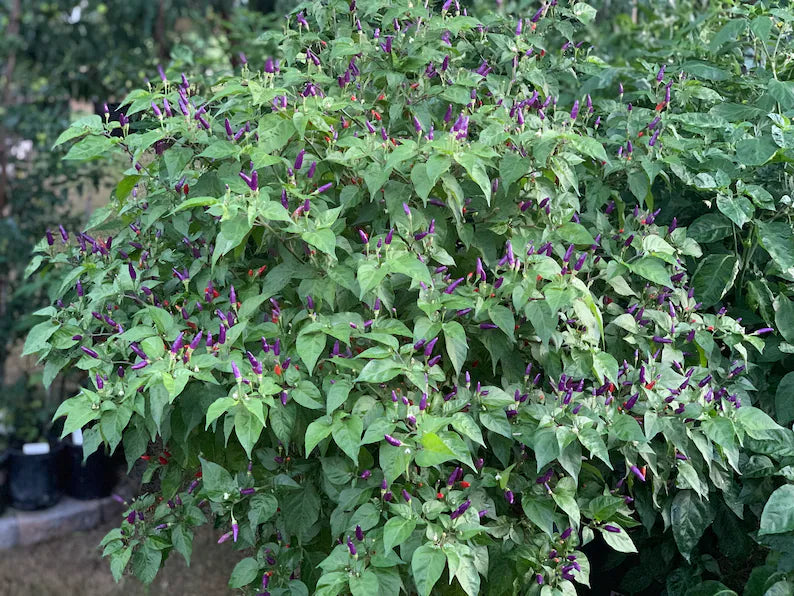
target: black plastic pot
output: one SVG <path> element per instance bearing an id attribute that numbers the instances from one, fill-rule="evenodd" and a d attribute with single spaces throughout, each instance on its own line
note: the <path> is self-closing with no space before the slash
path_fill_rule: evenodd
<path id="1" fill-rule="evenodd" d="M 101 498 L 110 495 L 114 482 L 112 461 L 104 452 L 102 448 L 90 455 L 84 463 L 82 446 L 78 445 L 67 444 L 65 448 L 65 459 L 70 473 L 66 486 L 66 491 L 69 496 L 82 500 Z"/>
<path id="2" fill-rule="evenodd" d="M 8 473 L 8 486 L 10 498 L 10 504 L 15 508 L 22 510 L 35 510 L 49 507 L 57 503 L 61 497 L 61 490 L 59 484 L 59 458 L 62 448 L 62 444 L 54 444 L 48 454 L 28 455 L 24 454 L 22 450 L 13 448 L 9 450 Z"/>
<path id="3" fill-rule="evenodd" d="M 8 457 L 8 452 L 2 452 L 0 455 L 0 514 L 1 516 L 7 506 L 8 500 L 8 484 L 7 479 L 8 473 L 7 469 Z"/>

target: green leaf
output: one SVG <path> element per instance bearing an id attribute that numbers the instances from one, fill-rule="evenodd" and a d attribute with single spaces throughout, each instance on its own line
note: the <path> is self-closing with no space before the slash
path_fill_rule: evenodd
<path id="1" fill-rule="evenodd" d="M 785 222 L 780 221 L 774 222 L 769 222 L 757 221 L 757 227 L 760 244 L 770 255 L 774 261 L 782 271 L 786 272 L 790 276 L 794 276 L 794 232 L 791 225 Z"/>
<path id="2" fill-rule="evenodd" d="M 212 264 L 215 265 L 220 257 L 226 254 L 241 244 L 250 231 L 252 226 L 248 222 L 247 217 L 240 215 L 221 223 L 220 230 L 216 238 L 215 247 L 212 258 Z"/>
<path id="3" fill-rule="evenodd" d="M 216 502 L 222 502 L 224 493 L 233 492 L 235 484 L 230 473 L 223 467 L 213 462 L 199 458 L 201 463 L 202 471 L 202 481 L 205 489 L 210 499 Z"/>
<path id="4" fill-rule="evenodd" d="M 733 229 L 731 224 L 726 218 L 719 214 L 714 213 L 710 213 L 701 216 L 694 221 L 687 229 L 688 235 L 696 241 L 700 243 L 709 243 L 721 240 L 731 235 Z"/>
<path id="5" fill-rule="evenodd" d="M 132 570 L 136 577 L 144 584 L 151 584 L 160 568 L 162 560 L 162 551 L 154 547 L 151 543 L 151 539 L 148 539 L 144 546 L 136 550 L 132 558 Z"/>
<path id="6" fill-rule="evenodd" d="M 359 374 L 355 381 L 358 382 L 382 383 L 390 380 L 402 372 L 403 368 L 400 363 L 390 359 L 381 359 L 377 360 L 371 360 L 367 363 Z"/>
<path id="7" fill-rule="evenodd" d="M 702 536 L 713 520 L 714 514 L 708 501 L 702 500 L 693 490 L 682 490 L 675 495 L 670 510 L 670 518 L 673 530 L 673 535 L 679 550 L 686 560 L 690 561 L 690 555 Z"/>
<path id="8" fill-rule="evenodd" d="M 440 548 L 425 544 L 415 550 L 412 557 L 411 568 L 412 574 L 419 596 L 430 596 L 433 587 L 440 578 L 446 565 L 446 557 Z"/>
<path id="9" fill-rule="evenodd" d="M 313 596 L 334 596 L 338 595 L 345 585 L 349 583 L 350 574 L 346 572 L 332 572 L 328 573 L 324 573 L 319 579 Z"/>
<path id="10" fill-rule="evenodd" d="M 462 325 L 455 321 L 444 322 L 442 327 L 444 332 L 445 346 L 448 355 L 458 376 L 466 360 L 468 349 L 468 345 L 465 331 Z"/>
<path id="11" fill-rule="evenodd" d="M 586 25 L 590 23 L 595 19 L 597 12 L 595 8 L 584 2 L 578 2 L 571 8 L 574 15 L 578 20 Z"/>
<path id="12" fill-rule="evenodd" d="M 424 434 L 421 440 L 423 449 L 419 451 L 416 456 L 416 463 L 420 466 L 433 466 L 450 460 L 455 459 L 473 469 L 474 465 L 468 448 L 465 442 L 456 433 L 447 431 L 438 431 L 438 433 L 428 433 Z"/>
<path id="13" fill-rule="evenodd" d="M 579 431 L 579 439 L 582 445 L 590 451 L 593 456 L 597 457 L 606 463 L 611 468 L 608 451 L 601 435 L 598 431 L 593 428 L 587 428 Z"/>
<path id="14" fill-rule="evenodd" d="M 423 263 L 414 254 L 407 254 L 390 261 L 390 267 L 393 272 L 404 274 L 412 279 L 429 284 L 433 283 L 427 266 Z"/>
<path id="15" fill-rule="evenodd" d="M 394 447 L 384 442 L 380 443 L 379 452 L 379 462 L 384 474 L 387 483 L 390 484 L 403 474 L 404 474 L 412 458 L 411 453 L 406 453 L 406 449 L 402 447 Z"/>
<path id="16" fill-rule="evenodd" d="M 497 304 L 492 306 L 488 309 L 488 314 L 492 321 L 512 340 L 514 339 L 515 323 L 515 319 L 511 310 L 505 306 Z"/>
<path id="17" fill-rule="evenodd" d="M 776 301 L 775 322 L 779 332 L 788 343 L 794 343 L 794 302 L 781 294 Z"/>
<path id="18" fill-rule="evenodd" d="M 387 157 L 384 169 L 389 170 L 415 156 L 417 152 L 417 146 L 415 141 L 411 140 L 403 140 L 401 144 L 396 147 Z"/>
<path id="19" fill-rule="evenodd" d="M 646 256 L 629 265 L 630 269 L 635 273 L 656 284 L 672 288 L 673 284 L 668 271 L 661 260 L 655 257 L 650 256 Z"/>
<path id="20" fill-rule="evenodd" d="M 791 506 L 794 501 L 794 485 L 784 485 L 774 491 L 765 505 L 761 517 L 759 534 L 762 535 L 786 533 L 794 530 L 794 507 Z"/>
<path id="21" fill-rule="evenodd" d="M 433 185 L 427 172 L 427 165 L 424 163 L 416 163 L 411 171 L 411 179 L 414 189 L 418 196 L 422 198 L 423 201 L 426 201 L 433 187 Z"/>
<path id="22" fill-rule="evenodd" d="M 576 499 L 576 483 L 574 479 L 570 477 L 562 477 L 552 491 L 551 496 L 556 503 L 569 517 L 574 528 L 578 527 L 580 522 L 580 511 Z"/>
<path id="23" fill-rule="evenodd" d="M 561 239 L 569 243 L 579 245 L 591 245 L 595 243 L 593 236 L 590 233 L 583 225 L 572 222 L 568 222 L 559 227 L 557 231 Z"/>
<path id="24" fill-rule="evenodd" d="M 92 113 L 91 115 L 81 118 L 72 123 L 66 130 L 59 135 L 52 147 L 52 149 L 68 141 L 90 133 L 101 134 L 103 126 L 102 120 L 100 116 Z"/>
<path id="25" fill-rule="evenodd" d="M 628 442 L 637 441 L 642 443 L 646 442 L 646 438 L 638 422 L 630 414 L 617 414 L 609 428 L 611 434 L 612 434 L 620 440 Z"/>
<path id="26" fill-rule="evenodd" d="M 421 466 L 431 466 L 440 464 L 455 458 L 456 454 L 454 449 L 443 441 L 436 433 L 425 433 L 421 440 L 423 448 L 417 455 L 417 464 Z"/>
<path id="27" fill-rule="evenodd" d="M 390 271 L 389 263 L 379 263 L 368 261 L 363 261 L 358 267 L 356 276 L 360 287 L 360 297 L 362 297 L 371 290 L 377 287 Z"/>
<path id="28" fill-rule="evenodd" d="M 119 582 L 133 553 L 133 547 L 127 547 L 113 553 L 110 557 L 110 566 L 111 572 L 115 581 Z"/>
<path id="29" fill-rule="evenodd" d="M 739 268 L 739 262 L 735 255 L 731 254 L 711 254 L 701 261 L 692 279 L 692 285 L 695 291 L 695 297 L 707 308 L 717 303 L 732 287 Z"/>
<path id="30" fill-rule="evenodd" d="M 686 591 L 684 596 L 738 596 L 736 592 L 730 589 L 719 581 L 713 580 L 706 580 L 690 588 Z M 792 593 L 788 591 L 778 594 L 767 591 L 764 596 L 788 596 Z M 757 566 L 756 569 L 762 569 Z M 745 594 L 749 593 L 745 591 Z"/>
<path id="31" fill-rule="evenodd" d="M 434 154 L 429 157 L 426 163 L 426 171 L 431 188 L 437 183 L 442 174 L 449 170 L 452 162 L 448 156 L 444 155 Z"/>
<path id="32" fill-rule="evenodd" d="M 739 35 L 744 32 L 747 26 L 747 18 L 742 18 L 740 19 L 733 19 L 727 22 L 711 40 L 709 44 L 709 48 L 712 53 L 718 50 L 726 43 L 730 41 L 736 41 Z"/>
<path id="33" fill-rule="evenodd" d="M 417 524 L 417 519 L 413 518 L 393 517 L 386 522 L 383 532 L 383 538 L 384 546 L 388 551 L 396 546 L 401 545 L 413 532 Z"/>
<path id="34" fill-rule="evenodd" d="M 363 422 L 361 417 L 357 415 L 353 415 L 349 416 L 341 412 L 336 412 L 331 429 L 334 440 L 346 455 L 351 458 L 356 465 L 358 465 L 358 456 L 361 443 L 361 438 L 363 431 Z"/>
<path id="35" fill-rule="evenodd" d="M 585 155 L 591 157 L 599 162 L 607 162 L 608 158 L 605 150 L 602 144 L 594 138 L 570 133 L 563 135 L 571 144 L 574 148 Z M 577 6 L 585 6 L 595 14 L 595 10 L 583 3 L 578 3 L 574 8 L 574 12 Z"/>
<path id="36" fill-rule="evenodd" d="M 235 411 L 234 422 L 235 432 L 249 459 L 252 457 L 252 451 L 264 427 L 262 421 L 251 411 L 240 404 Z"/>
<path id="37" fill-rule="evenodd" d="M 190 529 L 179 524 L 174 524 L 171 534 L 171 540 L 175 550 L 181 554 L 185 559 L 187 565 L 189 568 L 191 559 L 193 540 L 193 533 Z"/>
<path id="38" fill-rule="evenodd" d="M 697 492 L 702 498 L 708 498 L 708 486 L 703 482 L 701 480 L 697 472 L 692 465 L 687 462 L 678 462 L 677 466 L 678 472 L 678 484 L 679 488 L 691 488 Z"/>
<path id="39" fill-rule="evenodd" d="M 359 574 L 350 574 L 349 585 L 352 596 L 371 596 L 379 593 L 379 588 L 378 577 L 374 571 L 369 569 L 366 569 Z"/>
<path id="40" fill-rule="evenodd" d="M 301 233 L 301 238 L 305 241 L 328 255 L 334 256 L 336 247 L 336 236 L 330 228 L 324 228 L 313 231 L 309 231 Z"/>
<path id="41" fill-rule="evenodd" d="M 719 193 L 716 201 L 718 209 L 727 217 L 741 229 L 745 223 L 751 220 L 754 214 L 754 208 L 751 202 L 746 198 L 742 196 L 733 197 Z"/>
<path id="42" fill-rule="evenodd" d="M 605 542 L 616 551 L 626 553 L 634 553 L 638 552 L 631 538 L 622 527 L 612 522 L 610 525 L 620 528 L 620 532 L 610 532 L 601 528 L 599 528 Z"/>
<path id="43" fill-rule="evenodd" d="M 478 443 L 484 447 L 485 446 L 485 442 L 482 437 L 482 432 L 479 425 L 475 422 L 470 415 L 462 412 L 455 412 L 452 416 L 452 426 L 455 430 L 464 435 L 476 443 Z"/>
<path id="44" fill-rule="evenodd" d="M 371 197 L 383 187 L 391 176 L 392 170 L 384 166 L 373 161 L 364 172 L 364 179 Z"/>
<path id="45" fill-rule="evenodd" d="M 324 416 L 310 423 L 305 434 L 305 453 L 307 458 L 314 447 L 331 434 L 332 426 L 332 419 L 328 416 Z"/>
<path id="46" fill-rule="evenodd" d="M 232 588 L 241 588 L 249 584 L 255 580 L 259 574 L 260 569 L 259 564 L 255 558 L 251 557 L 247 557 L 238 562 L 232 572 L 228 585 Z"/>
<path id="47" fill-rule="evenodd" d="M 62 158 L 65 160 L 82 161 L 86 161 L 100 157 L 115 144 L 114 140 L 109 137 L 101 136 L 90 136 L 81 140 L 71 147 L 67 154 Z"/>
<path id="48" fill-rule="evenodd" d="M 229 141 L 225 140 L 216 140 L 206 147 L 197 157 L 202 157 L 210 159 L 222 159 L 236 155 L 239 151 L 236 145 Z"/>
<path id="49" fill-rule="evenodd" d="M 269 520 L 277 511 L 279 504 L 277 498 L 271 494 L 256 493 L 248 502 L 249 509 L 248 514 L 248 519 L 253 526 L 257 526 Z"/>
<path id="50" fill-rule="evenodd" d="M 486 428 L 509 439 L 512 439 L 512 429 L 508 421 L 504 410 L 496 410 L 492 412 L 484 411 L 480 413 L 480 423 Z"/>
<path id="51" fill-rule="evenodd" d="M 23 356 L 37 353 L 48 348 L 48 341 L 53 334 L 59 329 L 60 325 L 52 320 L 49 319 L 34 326 L 29 332 L 24 345 Z"/>
<path id="52" fill-rule="evenodd" d="M 770 80 L 767 89 L 767 93 L 776 101 L 780 103 L 783 110 L 787 110 L 794 106 L 794 87 L 790 81 Z"/>
<path id="53" fill-rule="evenodd" d="M 296 349 L 297 353 L 307 368 L 308 374 L 311 374 L 318 359 L 325 348 L 327 337 L 325 333 L 303 333 L 299 334 L 296 343 Z"/>
<path id="54" fill-rule="evenodd" d="M 463 166 L 467 173 L 482 190 L 487 204 L 490 206 L 491 200 L 491 182 L 486 170 L 483 159 L 472 153 L 464 153 L 462 154 L 456 154 L 455 158 L 458 163 Z"/>
<path id="55" fill-rule="evenodd" d="M 500 167 L 500 175 L 502 184 L 507 187 L 528 173 L 529 169 L 526 159 L 522 158 L 517 152 L 509 152 L 501 158 Z"/>
<path id="56" fill-rule="evenodd" d="M 185 147 L 172 147 L 163 154 L 163 158 L 168 176 L 172 183 L 177 181 L 181 176 L 183 171 L 186 166 L 192 159 L 194 154 L 192 150 Z"/>
<path id="57" fill-rule="evenodd" d="M 610 354 L 606 352 L 598 352 L 593 355 L 593 368 L 601 384 L 602 384 L 607 380 L 617 383 L 619 366 L 617 360 Z"/>
<path id="58" fill-rule="evenodd" d="M 326 400 L 326 410 L 328 414 L 332 414 L 332 412 L 345 403 L 353 386 L 349 381 L 343 380 L 337 380 L 330 388 L 327 393 Z"/>
<path id="59" fill-rule="evenodd" d="M 236 400 L 230 397 L 221 397 L 214 401 L 207 410 L 205 429 L 209 427 L 210 424 L 230 409 L 236 404 Z"/>
<path id="60" fill-rule="evenodd" d="M 537 471 L 539 474 L 544 466 L 558 457 L 560 453 L 560 449 L 555 430 L 549 427 L 538 428 L 533 437 L 535 455 L 537 462 Z"/>
<path id="61" fill-rule="evenodd" d="M 66 419 L 61 436 L 62 438 L 75 431 L 84 427 L 90 422 L 100 417 L 100 410 L 97 406 L 95 410 L 91 398 L 84 392 L 61 403 L 57 410 L 53 416 L 53 421 L 65 415 Z"/>
<path id="62" fill-rule="evenodd" d="M 764 164 L 772 158 L 777 151 L 778 147 L 770 136 L 761 136 L 757 137 L 744 139 L 736 143 L 736 159 L 742 164 L 746 166 L 759 166 Z"/>
<path id="63" fill-rule="evenodd" d="M 788 372 L 781 380 L 777 389 L 775 399 L 776 419 L 780 424 L 787 425 L 794 420 L 794 372 Z"/>
<path id="64" fill-rule="evenodd" d="M 545 497 L 537 497 L 526 493 L 522 498 L 521 502 L 523 511 L 529 520 L 549 536 L 553 535 L 554 513 L 554 506 L 552 501 Z"/>

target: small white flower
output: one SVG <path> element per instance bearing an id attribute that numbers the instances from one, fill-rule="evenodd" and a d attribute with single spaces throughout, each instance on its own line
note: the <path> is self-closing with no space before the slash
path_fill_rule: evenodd
<path id="1" fill-rule="evenodd" d="M 230 496 L 230 493 L 226 492 L 225 492 L 223 496 L 224 501 L 225 500 L 228 500 Z"/>
<path id="2" fill-rule="evenodd" d="M 235 390 L 232 395 L 233 399 L 237 399 L 238 398 L 238 394 Z"/>
<path id="3" fill-rule="evenodd" d="M 410 455 L 411 453 L 411 452 L 410 448 L 406 448 L 404 452 L 406 455 Z"/>
<path id="4" fill-rule="evenodd" d="M 501 481 L 501 475 L 497 473 L 495 476 L 495 480 L 499 481 L 500 479 Z"/>

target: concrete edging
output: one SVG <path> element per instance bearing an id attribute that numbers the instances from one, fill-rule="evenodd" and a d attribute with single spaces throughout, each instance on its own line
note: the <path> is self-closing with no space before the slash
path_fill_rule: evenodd
<path id="1" fill-rule="evenodd" d="M 110 497 L 92 500 L 79 500 L 64 496 L 57 504 L 47 509 L 36 511 L 20 511 L 9 507 L 0 518 L 0 550 L 21 546 L 27 546 L 79 531 L 90 530 L 107 521 L 118 520 L 123 508 Z"/>

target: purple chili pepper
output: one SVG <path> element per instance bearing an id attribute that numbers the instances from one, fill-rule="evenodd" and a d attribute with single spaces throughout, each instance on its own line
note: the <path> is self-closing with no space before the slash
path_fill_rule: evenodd
<path id="1" fill-rule="evenodd" d="M 579 110 L 579 101 L 575 99 L 570 115 L 571 119 L 574 120 L 577 118 Z"/>
<path id="2" fill-rule="evenodd" d="M 81 345 L 81 349 L 84 353 L 93 358 L 99 358 L 99 357 L 98 353 L 90 348 Z"/>

